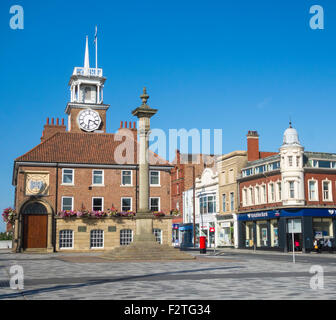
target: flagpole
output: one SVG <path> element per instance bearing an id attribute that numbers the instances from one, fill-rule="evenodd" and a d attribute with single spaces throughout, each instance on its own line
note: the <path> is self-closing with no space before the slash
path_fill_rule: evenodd
<path id="1" fill-rule="evenodd" d="M 97 47 L 98 47 L 97 40 L 98 42 L 97 35 L 97 25 L 96 28 L 95 37 L 95 41 L 96 49 L 95 47 L 96 51 L 96 71 L 98 68 L 98 57 L 97 50 L 98 52 Z"/>

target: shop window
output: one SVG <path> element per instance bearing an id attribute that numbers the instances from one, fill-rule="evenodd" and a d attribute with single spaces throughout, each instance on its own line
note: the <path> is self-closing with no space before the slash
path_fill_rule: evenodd
<path id="1" fill-rule="evenodd" d="M 254 245 L 254 229 L 253 222 L 247 222 L 246 225 L 246 247 L 253 247 Z"/>
<path id="2" fill-rule="evenodd" d="M 257 246 L 260 247 L 264 247 L 268 245 L 268 237 L 267 222 L 265 221 L 258 221 L 257 224 Z"/>
<path id="3" fill-rule="evenodd" d="M 333 227 L 332 218 L 313 218 L 313 231 L 314 237 L 318 239 L 326 237 L 332 237 L 334 236 L 333 231 Z"/>
<path id="4" fill-rule="evenodd" d="M 278 228 L 278 221 L 276 220 L 272 220 L 270 221 L 271 233 L 271 247 L 278 247 L 279 245 Z"/>

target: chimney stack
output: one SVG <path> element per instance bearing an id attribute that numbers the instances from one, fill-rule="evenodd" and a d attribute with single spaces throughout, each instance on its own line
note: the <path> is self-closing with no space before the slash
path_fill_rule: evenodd
<path id="1" fill-rule="evenodd" d="M 44 124 L 44 129 L 42 133 L 41 142 L 42 142 L 49 138 L 58 132 L 64 132 L 66 131 L 66 127 L 64 124 L 64 120 L 62 117 L 62 120 L 61 125 L 58 117 L 56 120 L 56 124 L 55 125 L 55 120 L 53 117 L 51 120 L 51 125 L 48 117 L 45 126 Z"/>
<path id="2" fill-rule="evenodd" d="M 247 138 L 247 149 L 248 161 L 254 161 L 259 159 L 260 158 L 259 149 L 259 136 L 257 132 L 258 131 L 248 131 Z"/>

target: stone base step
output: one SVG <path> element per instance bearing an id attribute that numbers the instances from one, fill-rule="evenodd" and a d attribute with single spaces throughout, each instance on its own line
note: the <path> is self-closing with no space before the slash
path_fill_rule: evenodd
<path id="1" fill-rule="evenodd" d="M 156 242 L 152 241 L 138 241 L 126 246 L 117 248 L 102 255 L 101 258 L 112 260 L 191 260 L 195 259 L 195 257 L 187 253 L 180 251 L 174 248 L 167 245 L 161 245 Z"/>

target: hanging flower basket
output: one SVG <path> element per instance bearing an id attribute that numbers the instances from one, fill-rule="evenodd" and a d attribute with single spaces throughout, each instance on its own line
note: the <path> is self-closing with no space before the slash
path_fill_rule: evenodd
<path id="1" fill-rule="evenodd" d="M 16 211 L 10 207 L 3 210 L 2 218 L 3 216 L 3 221 L 6 223 L 13 223 L 15 219 L 16 215 Z"/>
<path id="2" fill-rule="evenodd" d="M 174 209 L 172 212 L 172 215 L 175 216 L 179 216 L 180 215 L 180 211 L 178 209 Z"/>

